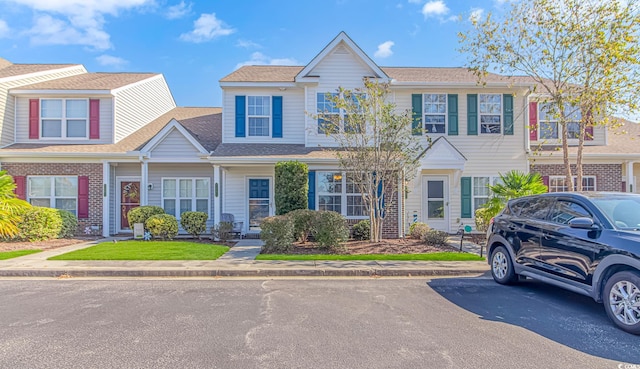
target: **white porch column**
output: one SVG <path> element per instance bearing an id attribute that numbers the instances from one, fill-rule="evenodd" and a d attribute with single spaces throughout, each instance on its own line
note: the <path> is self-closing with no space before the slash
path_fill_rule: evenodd
<path id="1" fill-rule="evenodd" d="M 635 190 L 634 176 L 633 169 L 634 162 L 629 160 L 626 164 L 626 192 L 634 192 Z"/>
<path id="2" fill-rule="evenodd" d="M 218 225 L 221 215 L 221 192 L 222 188 L 221 173 L 221 169 L 219 165 L 214 165 L 213 168 L 214 172 L 213 195 L 214 195 L 213 200 L 213 209 L 214 225 Z"/>
<path id="3" fill-rule="evenodd" d="M 102 237 L 108 237 L 110 232 L 110 202 L 111 200 L 109 194 L 110 190 L 109 186 L 110 180 L 110 163 L 107 161 L 103 161 L 103 203 L 102 218 L 103 216 L 102 225 Z"/>
<path id="4" fill-rule="evenodd" d="M 149 189 L 148 188 L 148 163 L 147 161 L 143 159 L 141 163 L 141 173 L 140 194 L 141 192 L 140 205 L 144 206 L 148 205 L 148 193 Z"/>

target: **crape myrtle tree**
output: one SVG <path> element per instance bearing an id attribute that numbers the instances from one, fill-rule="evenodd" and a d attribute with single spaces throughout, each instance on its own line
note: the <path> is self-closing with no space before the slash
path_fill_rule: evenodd
<path id="1" fill-rule="evenodd" d="M 386 215 L 384 209 L 396 204 L 398 188 L 415 177 L 418 163 L 416 159 L 423 149 L 420 143 L 420 135 L 412 135 L 412 111 L 399 111 L 394 103 L 388 101 L 389 84 L 371 80 L 364 80 L 364 87 L 351 90 L 339 88 L 336 93 L 326 95 L 325 110 L 318 112 L 318 126 L 320 131 L 335 138 L 338 146 L 333 149 L 341 167 L 346 173 L 349 185 L 355 186 L 356 191 L 361 193 L 364 207 L 368 212 L 371 225 L 370 230 L 370 242 L 377 242 L 381 240 L 384 220 Z"/>
<path id="2" fill-rule="evenodd" d="M 496 16 L 490 13 L 484 18 L 472 17 L 470 29 L 459 34 L 461 46 L 460 51 L 467 55 L 469 68 L 476 73 L 480 82 L 491 68 L 503 74 L 524 75 L 536 86 L 534 93 L 542 95 L 550 108 L 545 113 L 558 121 L 558 136 L 561 140 L 567 188 L 572 191 L 572 173 L 569 156 L 569 139 L 577 139 L 576 176 L 576 190 L 582 190 L 582 155 L 585 138 L 589 139 L 592 131 L 586 127 L 615 124 L 615 119 L 609 119 L 614 114 L 634 114 L 638 108 L 640 77 L 640 47 L 638 40 L 640 33 L 640 21 L 639 0 L 529 0 L 505 3 L 510 7 L 507 11 Z"/>

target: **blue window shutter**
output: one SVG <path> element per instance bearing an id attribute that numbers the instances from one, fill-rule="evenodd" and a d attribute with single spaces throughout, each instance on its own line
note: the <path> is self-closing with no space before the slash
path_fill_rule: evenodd
<path id="1" fill-rule="evenodd" d="M 236 115 L 235 120 L 235 137 L 245 137 L 246 117 L 246 96 L 235 96 L 235 111 Z"/>
<path id="2" fill-rule="evenodd" d="M 458 94 L 450 94 L 447 96 L 448 108 L 448 135 L 458 135 Z"/>
<path id="3" fill-rule="evenodd" d="M 461 177 L 461 218 L 472 218 L 472 193 L 471 195 L 472 187 L 472 177 Z"/>
<path id="4" fill-rule="evenodd" d="M 418 136 L 422 135 L 422 94 L 412 94 L 412 134 Z"/>
<path id="5" fill-rule="evenodd" d="M 509 94 L 503 94 L 503 108 L 504 130 L 504 135 L 514 135 L 513 116 L 513 95 Z"/>
<path id="6" fill-rule="evenodd" d="M 272 107 L 273 111 L 272 120 L 272 138 L 283 138 L 283 96 L 272 96 Z"/>
<path id="7" fill-rule="evenodd" d="M 377 194 L 378 192 L 378 197 L 382 197 L 382 215 L 384 218 L 385 208 L 385 201 L 384 192 L 383 181 L 381 180 L 378 185 Z"/>
<path id="8" fill-rule="evenodd" d="M 477 94 L 467 94 L 467 135 L 478 135 L 478 98 Z"/>
<path id="9" fill-rule="evenodd" d="M 308 173 L 308 209 L 313 210 L 317 209 L 316 208 L 315 203 L 315 196 L 316 182 L 315 177 L 316 179 L 316 175 L 315 171 L 310 170 Z"/>

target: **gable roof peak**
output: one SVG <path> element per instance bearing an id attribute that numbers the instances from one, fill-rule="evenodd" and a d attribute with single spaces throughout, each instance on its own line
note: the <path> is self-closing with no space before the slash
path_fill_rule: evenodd
<path id="1" fill-rule="evenodd" d="M 354 52 L 356 56 L 360 58 L 362 62 L 371 68 L 377 78 L 383 78 L 388 79 L 389 77 L 344 31 L 341 31 L 338 35 L 317 54 L 295 77 L 295 81 L 299 81 L 306 77 L 310 77 L 309 73 L 319 64 L 318 63 L 343 43 Z"/>

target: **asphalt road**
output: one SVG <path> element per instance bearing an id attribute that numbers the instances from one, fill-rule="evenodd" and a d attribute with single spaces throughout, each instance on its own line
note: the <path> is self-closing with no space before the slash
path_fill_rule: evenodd
<path id="1" fill-rule="evenodd" d="M 608 322 L 602 306 L 585 297 L 534 282 L 515 287 L 500 286 L 485 278 L 445 278 L 435 279 L 184 280 L 0 280 L 0 368 L 401 368 L 629 368 L 640 368 L 640 352 L 640 337 L 629 335 L 615 328 Z"/>

